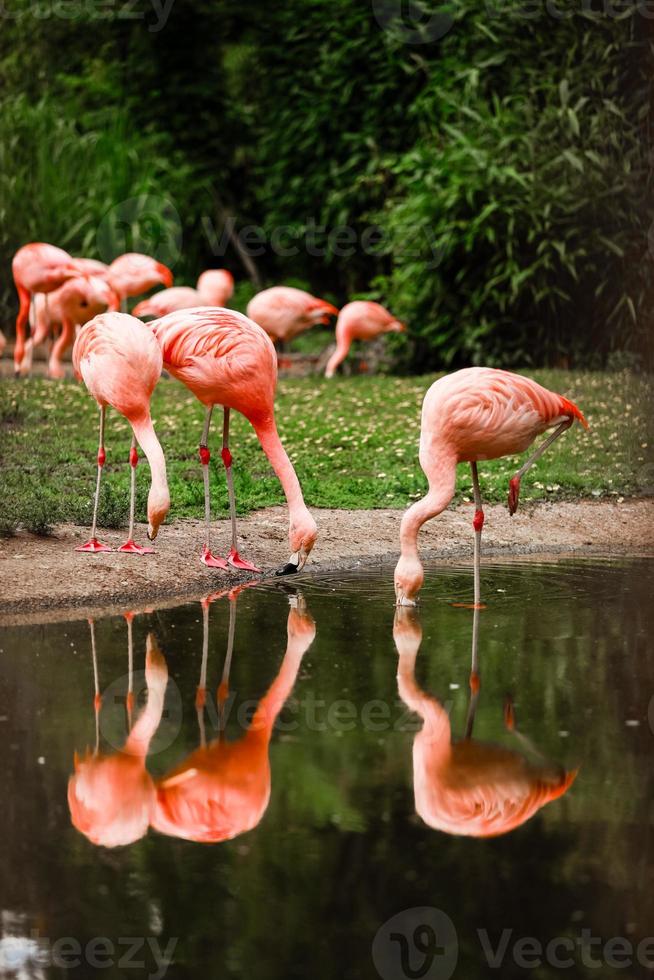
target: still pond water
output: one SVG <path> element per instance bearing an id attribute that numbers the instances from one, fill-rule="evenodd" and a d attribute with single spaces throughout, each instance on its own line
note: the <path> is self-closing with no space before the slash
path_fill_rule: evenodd
<path id="1" fill-rule="evenodd" d="M 0 786 L 0 978 L 166 977 L 199 980 L 347 980 L 427 978 L 651 976 L 654 960 L 654 778 L 654 659 L 651 648 L 653 565 L 646 561 L 486 564 L 482 582 L 487 608 L 478 613 L 456 604 L 470 602 L 471 568 L 429 566 L 420 609 L 395 621 L 389 570 L 289 584 L 263 583 L 228 596 L 130 615 L 6 629 L 0 641 Z M 478 632 L 477 673 L 470 674 L 474 632 Z"/>

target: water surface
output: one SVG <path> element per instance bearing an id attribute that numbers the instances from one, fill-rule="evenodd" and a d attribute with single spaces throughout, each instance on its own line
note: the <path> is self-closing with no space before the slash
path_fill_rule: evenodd
<path id="1" fill-rule="evenodd" d="M 265 584 L 174 608 L 99 619 L 93 624 L 100 698 L 95 703 L 91 627 L 86 620 L 5 630 L 0 645 L 0 719 L 3 801 L 0 811 L 0 977 L 91 977 L 249 978 L 253 980 L 481 977 L 651 975 L 654 947 L 641 944 L 654 934 L 652 804 L 652 563 L 647 561 L 566 561 L 556 564 L 486 564 L 481 577 L 487 607 L 478 614 L 479 685 L 470 685 L 473 611 L 453 604 L 471 601 L 470 567 L 429 567 L 418 616 L 408 615 L 393 639 L 394 608 L 389 570 L 287 585 Z M 502 807 L 503 797 L 524 795 L 528 783 L 549 789 L 568 776 L 559 793 L 542 792 L 510 831 L 479 838 L 475 806 Z M 442 769 L 451 740 L 439 729 L 427 751 L 421 750 L 420 704 L 450 726 L 453 739 L 464 740 L 455 771 Z M 123 752 L 131 721 L 132 741 L 151 737 L 147 759 Z M 442 780 L 448 781 L 449 831 L 442 830 Z M 149 706 L 144 669 L 148 634 L 152 663 Z M 224 669 L 232 624 L 232 663 Z M 398 646 L 404 679 L 398 689 Z M 126 835 L 132 843 L 103 846 Z"/>

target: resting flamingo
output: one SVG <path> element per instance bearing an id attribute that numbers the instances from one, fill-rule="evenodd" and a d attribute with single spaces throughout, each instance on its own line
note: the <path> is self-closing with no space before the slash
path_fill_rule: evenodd
<path id="1" fill-rule="evenodd" d="M 231 273 L 223 269 L 204 271 L 200 276 L 195 289 L 188 287 L 175 287 L 159 291 L 137 305 L 133 310 L 133 315 L 140 317 L 151 316 L 157 318 L 179 310 L 204 306 L 224 307 L 233 293 L 234 281 Z"/>
<path id="2" fill-rule="evenodd" d="M 119 299 L 107 282 L 97 276 L 75 278 L 68 280 L 47 298 L 44 294 L 35 294 L 30 313 L 31 334 L 25 344 L 25 354 L 21 363 L 20 374 L 24 376 L 30 373 L 34 350 L 47 339 L 52 330 L 60 329 L 49 358 L 48 375 L 52 378 L 62 378 L 66 375 L 61 358 L 74 341 L 76 328 L 106 310 L 115 311 L 119 309 Z"/>
<path id="3" fill-rule="evenodd" d="M 25 349 L 25 328 L 28 322 L 30 303 L 35 293 L 48 294 L 60 287 L 66 280 L 79 275 L 79 270 L 73 258 L 66 251 L 47 243 L 31 243 L 19 248 L 12 261 L 12 272 L 19 299 L 19 311 L 16 322 L 16 336 L 14 350 L 14 370 L 18 376 Z"/>
<path id="4" fill-rule="evenodd" d="M 472 732 L 480 686 L 479 681 L 477 646 L 479 609 L 474 609 L 472 670 L 470 679 L 471 699 L 464 739 L 453 741 L 449 714 L 439 701 L 420 689 L 415 679 L 415 664 L 422 637 L 422 631 L 413 611 L 399 608 L 396 612 L 393 634 L 398 654 L 398 691 L 404 703 L 422 719 L 424 725 L 415 737 L 413 745 L 414 788 L 416 812 L 428 826 L 446 833 L 483 838 L 497 836 L 512 831 L 533 817 L 545 805 L 563 796 L 575 780 L 577 773 L 546 761 L 524 736 L 514 730 L 514 714 L 510 705 L 505 713 L 506 727 L 516 735 L 536 761 L 531 761 L 527 755 L 501 746 L 472 739 Z"/>
<path id="5" fill-rule="evenodd" d="M 245 734 L 237 741 L 225 740 L 221 716 L 219 736 L 205 745 L 203 716 L 205 700 L 208 602 L 203 603 L 205 629 L 203 665 L 196 703 L 200 724 L 201 744 L 188 758 L 157 782 L 156 804 L 152 824 L 154 829 L 167 835 L 203 843 L 216 843 L 234 838 L 258 825 L 269 803 L 271 788 L 269 745 L 277 717 L 293 688 L 304 655 L 315 638 L 315 624 L 304 606 L 302 598 L 293 596 L 287 622 L 287 647 L 278 675 L 259 703 Z M 219 695 L 221 702 L 227 695 L 227 679 L 234 634 L 236 596 L 230 594 L 230 623 L 229 644 Z"/>
<path id="6" fill-rule="evenodd" d="M 151 741 L 162 718 L 168 675 L 166 662 L 152 633 L 148 634 L 146 643 L 145 676 L 147 691 L 147 702 L 129 733 L 123 747 L 113 754 L 101 753 L 99 749 L 99 717 L 102 701 L 99 688 L 94 626 L 90 621 L 95 685 L 96 744 L 93 752 L 89 751 L 81 758 L 75 752 L 73 773 L 68 782 L 68 801 L 72 824 L 94 844 L 107 847 L 121 846 L 135 842 L 146 834 L 155 811 L 156 791 L 154 783 L 146 768 L 146 759 Z M 130 683 L 132 675 L 130 663 Z"/>
<path id="7" fill-rule="evenodd" d="M 148 460 L 151 472 L 151 485 L 148 497 L 148 538 L 153 541 L 170 507 L 164 455 L 154 430 L 150 412 L 150 398 L 162 372 L 161 351 L 150 330 L 138 318 L 115 312 L 98 315 L 80 330 L 73 349 L 73 366 L 77 377 L 82 379 L 100 407 L 99 447 L 97 457 L 97 476 L 91 536 L 90 540 L 75 550 L 93 553 L 111 551 L 110 547 L 98 541 L 96 535 L 101 476 L 106 457 L 104 445 L 105 408 L 110 405 L 127 418 L 134 432 L 129 457 L 131 468 L 129 540 L 117 550 L 140 555 L 151 553 L 154 549 L 141 547 L 134 542 L 134 525 L 137 454 L 136 443 L 140 445 Z"/>
<path id="8" fill-rule="evenodd" d="M 302 290 L 293 287 L 277 286 L 265 290 L 256 294 L 247 306 L 247 315 L 262 327 L 274 342 L 287 342 L 318 323 L 327 324 L 331 315 L 335 315 L 339 312 L 333 305 Z"/>
<path id="9" fill-rule="evenodd" d="M 382 334 L 390 332 L 402 332 L 407 328 L 380 304 L 368 301 L 354 301 L 343 306 L 338 316 L 335 331 L 337 346 L 327 364 L 325 374 L 327 378 L 333 377 L 337 368 L 345 359 L 354 340 L 370 341 Z"/>
<path id="10" fill-rule="evenodd" d="M 277 376 L 276 354 L 271 341 L 257 324 L 240 313 L 222 308 L 198 308 L 172 313 L 148 324 L 160 344 L 164 366 L 172 375 L 185 384 L 205 407 L 205 420 L 199 450 L 203 471 L 205 499 L 205 540 L 201 561 L 209 567 L 227 568 L 228 564 L 237 569 L 260 571 L 254 565 L 240 557 L 237 546 L 236 513 L 229 436 L 230 409 L 234 409 L 244 415 L 252 425 L 262 447 L 282 485 L 289 507 L 289 539 L 292 555 L 279 574 L 290 574 L 301 570 L 317 538 L 316 523 L 305 505 L 297 476 L 278 435 L 274 413 L 274 398 Z M 223 406 L 223 435 L 221 456 L 225 467 L 230 507 L 232 535 L 231 548 L 227 561 L 212 554 L 210 546 L 209 431 L 214 405 Z"/>
<path id="11" fill-rule="evenodd" d="M 136 296 L 160 284 L 170 288 L 173 284 L 173 275 L 169 268 L 151 257 L 141 253 L 125 253 L 114 260 L 110 265 L 106 274 L 109 282 L 120 298 L 124 306 L 127 298 Z"/>
<path id="12" fill-rule="evenodd" d="M 397 605 L 413 605 L 424 580 L 424 574 L 417 547 L 418 532 L 425 522 L 441 513 L 449 504 L 455 492 L 456 465 L 460 462 L 470 462 L 476 509 L 473 524 L 475 535 L 474 566 L 474 604 L 480 603 L 480 573 L 481 535 L 484 519 L 476 462 L 524 452 L 537 436 L 555 425 L 555 430 L 527 460 L 510 481 L 508 503 L 511 516 L 517 510 L 521 477 L 577 418 L 586 429 L 588 425 L 580 410 L 569 400 L 520 375 L 497 369 L 475 367 L 461 370 L 437 380 L 429 389 L 423 401 L 419 459 L 429 484 L 428 494 L 409 508 L 402 519 L 400 532 L 401 554 L 395 570 L 395 590 Z"/>

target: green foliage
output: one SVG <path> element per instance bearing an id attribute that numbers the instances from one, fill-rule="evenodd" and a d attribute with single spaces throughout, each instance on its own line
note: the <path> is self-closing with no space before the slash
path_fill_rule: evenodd
<path id="1" fill-rule="evenodd" d="M 410 378 L 357 377 L 326 380 L 310 378 L 282 381 L 278 396 L 278 427 L 310 506 L 340 508 L 402 508 L 425 493 L 426 483 L 417 458 L 421 401 L 434 376 Z M 95 485 L 98 409 L 81 385 L 31 380 L 24 382 L 6 381 L 0 388 L 0 499 L 4 501 L 2 532 L 24 527 L 41 533 L 61 520 L 90 525 Z M 536 380 L 570 397 L 581 406 L 591 425 L 589 433 L 575 425 L 524 477 L 521 501 L 652 492 L 651 394 L 645 379 L 629 374 L 575 374 L 560 371 L 535 373 Z M 171 517 L 199 518 L 203 510 L 203 483 L 196 449 L 202 422 L 201 405 L 175 381 L 160 383 L 153 396 L 153 416 L 166 457 L 172 504 Z M 231 436 L 238 513 L 285 502 L 280 486 L 247 420 L 234 413 Z M 127 461 L 132 431 L 125 419 L 110 411 L 105 436 L 107 459 L 102 484 L 99 515 L 100 526 L 117 527 L 127 524 L 130 476 Z M 521 463 L 517 455 L 484 463 L 481 472 L 484 497 L 489 501 L 505 501 L 509 480 Z M 223 519 L 229 514 L 223 466 L 216 451 L 210 469 L 213 515 Z M 149 474 L 144 459 L 137 470 L 137 519 L 145 520 Z M 470 469 L 461 465 L 458 473 L 456 501 L 471 500 Z M 210 436 L 213 447 L 219 445 L 219 422 Z M 27 445 L 39 446 L 26 458 Z"/>

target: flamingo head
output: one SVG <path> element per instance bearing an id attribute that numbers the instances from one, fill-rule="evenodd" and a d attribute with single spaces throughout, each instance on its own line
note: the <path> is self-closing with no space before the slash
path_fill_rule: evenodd
<path id="1" fill-rule="evenodd" d="M 153 481 L 149 492 L 147 509 L 148 523 L 148 529 L 147 533 L 148 539 L 152 541 L 156 538 L 160 526 L 164 521 L 170 508 L 170 498 L 168 488 L 164 481 L 161 486 Z"/>
<path id="2" fill-rule="evenodd" d="M 165 264 L 158 262 L 156 264 L 156 270 L 160 277 L 160 280 L 166 288 L 171 288 L 173 285 L 173 273 Z"/>
<path id="3" fill-rule="evenodd" d="M 315 324 L 319 323 L 323 325 L 328 325 L 331 316 L 337 316 L 339 311 L 335 306 L 321 299 L 315 299 L 307 305 L 306 313 L 307 317 L 311 324 Z"/>
<path id="4" fill-rule="evenodd" d="M 386 328 L 388 332 L 397 332 L 399 333 L 406 332 L 406 325 L 398 320 L 392 320 Z"/>
<path id="5" fill-rule="evenodd" d="M 395 569 L 394 578 L 396 601 L 396 606 L 415 606 L 419 592 L 424 580 L 424 573 L 422 565 L 417 555 L 401 555 Z"/>
<path id="6" fill-rule="evenodd" d="M 277 570 L 277 575 L 288 575 L 300 572 L 304 566 L 317 538 L 318 531 L 316 523 L 307 509 L 303 508 L 302 513 L 292 518 L 289 533 L 289 541 L 292 553 L 287 563 Z"/>

